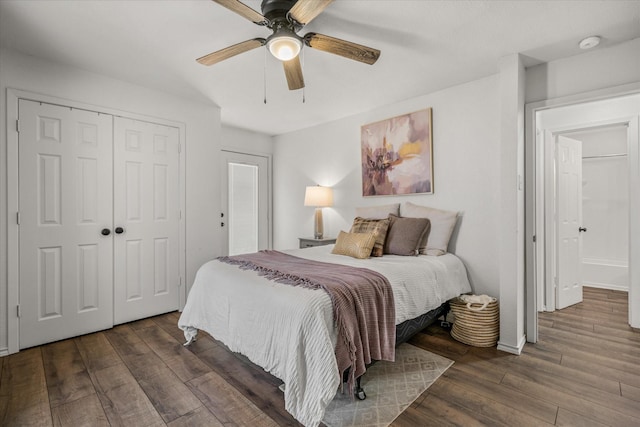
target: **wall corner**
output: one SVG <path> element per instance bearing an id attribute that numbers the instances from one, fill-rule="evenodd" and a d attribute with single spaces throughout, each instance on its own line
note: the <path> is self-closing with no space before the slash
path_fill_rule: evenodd
<path id="1" fill-rule="evenodd" d="M 524 126 L 525 68 L 520 54 L 511 54 L 499 60 L 500 83 L 500 198 L 501 212 L 498 218 L 499 242 L 500 320 L 500 348 L 513 350 L 521 349 L 523 343 L 525 318 L 524 253 Z"/>

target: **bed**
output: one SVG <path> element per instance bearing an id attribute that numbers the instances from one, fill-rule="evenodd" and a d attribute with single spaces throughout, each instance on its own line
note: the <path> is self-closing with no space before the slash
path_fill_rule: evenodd
<path id="1" fill-rule="evenodd" d="M 245 355 L 253 362 L 283 381 L 285 385 L 284 394 L 286 410 L 305 426 L 316 426 L 321 422 L 325 409 L 340 388 L 342 381 L 335 357 L 336 335 L 332 302 L 327 292 L 273 282 L 253 271 L 213 259 L 199 269 L 178 325 L 184 332 L 187 343 L 196 338 L 198 329 L 206 331 L 233 351 Z M 471 290 L 464 265 L 460 259 L 451 253 L 438 256 L 409 256 L 387 255 L 365 259 L 357 259 L 332 253 L 333 245 L 282 251 L 303 259 L 370 269 L 386 277 L 391 286 L 395 303 L 395 322 L 398 326 L 396 340 L 405 340 L 441 313 L 448 300 Z"/>

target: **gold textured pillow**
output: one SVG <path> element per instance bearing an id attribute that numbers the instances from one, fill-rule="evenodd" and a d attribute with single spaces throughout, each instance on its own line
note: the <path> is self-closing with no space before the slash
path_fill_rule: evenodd
<path id="1" fill-rule="evenodd" d="M 376 239 L 374 233 L 347 233 L 343 231 L 340 231 L 335 245 L 332 251 L 333 254 L 345 255 L 361 259 L 369 258 Z"/>
<path id="2" fill-rule="evenodd" d="M 386 237 L 390 222 L 390 219 L 367 219 L 360 217 L 356 217 L 350 231 L 352 233 L 373 233 L 375 236 L 375 243 L 372 251 L 371 256 L 378 257 L 383 256 Z"/>

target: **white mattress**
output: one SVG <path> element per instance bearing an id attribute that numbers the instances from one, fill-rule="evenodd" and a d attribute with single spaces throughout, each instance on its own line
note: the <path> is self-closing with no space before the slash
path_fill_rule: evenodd
<path id="1" fill-rule="evenodd" d="M 288 251 L 285 252 L 299 257 L 320 261 L 371 269 L 384 275 L 389 281 L 393 290 L 396 308 L 396 325 L 425 313 L 436 308 L 446 301 L 463 293 L 471 291 L 466 270 L 461 260 L 453 254 L 447 254 L 440 256 L 407 256 L 387 255 L 362 260 L 349 257 L 331 254 L 332 246 L 322 246 Z"/>
<path id="2" fill-rule="evenodd" d="M 235 266 L 217 261 L 210 261 L 202 266 L 198 272 L 179 322 L 179 327 L 184 330 L 187 341 L 195 337 L 198 328 L 204 330 L 236 352 L 240 352 L 285 383 L 285 409 L 306 426 L 315 426 L 320 423 L 327 405 L 333 398 L 341 382 L 334 354 L 335 340 L 332 305 L 329 296 L 323 290 L 313 290 L 276 283 L 259 276 L 253 271 L 245 271 Z M 455 255 L 407 257 L 390 255 L 362 260 L 331 254 L 332 245 L 285 251 L 299 257 L 372 269 L 382 274 L 391 282 L 396 306 L 396 324 L 416 317 L 439 306 L 444 302 L 463 293 L 471 291 L 464 265 Z"/>

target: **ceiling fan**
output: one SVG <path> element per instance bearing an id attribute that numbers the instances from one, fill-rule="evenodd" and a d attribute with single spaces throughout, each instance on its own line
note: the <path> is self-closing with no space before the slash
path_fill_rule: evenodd
<path id="1" fill-rule="evenodd" d="M 268 27 L 273 33 L 266 38 L 254 38 L 214 52 L 197 59 L 200 64 L 207 65 L 212 65 L 247 51 L 266 45 L 273 56 L 282 61 L 287 82 L 290 90 L 300 89 L 304 87 L 304 79 L 298 54 L 304 45 L 323 51 L 368 64 L 374 64 L 380 56 L 379 50 L 336 38 L 312 32 L 308 33 L 303 36 L 297 34 L 301 29 L 319 15 L 334 0 L 262 0 L 260 13 L 238 0 L 212 0 L 258 25 Z"/>

